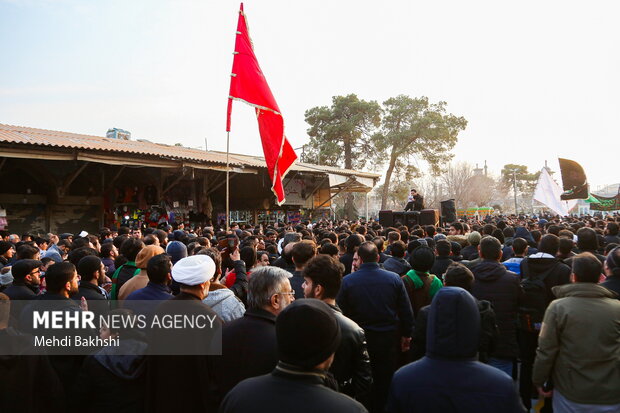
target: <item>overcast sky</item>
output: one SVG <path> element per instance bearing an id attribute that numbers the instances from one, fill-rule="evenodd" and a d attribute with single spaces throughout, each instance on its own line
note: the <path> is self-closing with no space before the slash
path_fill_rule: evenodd
<path id="1" fill-rule="evenodd" d="M 355 93 L 361 98 L 381 102 L 394 95 L 427 96 L 433 101 L 447 100 L 449 111 L 470 121 L 454 151 L 456 159 L 482 164 L 486 159 L 492 173 L 498 174 L 505 163 L 525 164 L 533 171 L 541 169 L 546 159 L 556 172 L 558 155 L 581 162 L 593 187 L 620 181 L 618 164 L 620 104 L 619 2 L 535 1 L 506 2 L 490 1 L 248 1 L 244 2 L 257 57 L 283 113 L 288 137 L 295 148 L 308 142 L 304 112 L 315 105 L 330 105 L 332 96 Z M 131 130 L 132 137 L 202 148 L 207 137 L 209 150 L 226 149 L 225 116 L 239 2 L 218 0 L 0 0 L 0 123 L 104 136 L 110 126 Z M 232 124 L 231 152 L 261 155 L 260 141 L 253 110 L 235 102 Z"/>

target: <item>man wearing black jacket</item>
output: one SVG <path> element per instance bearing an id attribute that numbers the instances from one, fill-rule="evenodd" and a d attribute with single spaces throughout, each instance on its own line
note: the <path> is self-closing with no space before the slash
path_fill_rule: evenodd
<path id="1" fill-rule="evenodd" d="M 403 282 L 397 274 L 381 269 L 378 264 L 379 256 L 376 246 L 371 242 L 364 242 L 359 247 L 357 252 L 361 261 L 360 269 L 344 278 L 337 299 L 338 304 L 345 315 L 355 321 L 365 331 L 374 379 L 374 411 L 383 411 L 388 394 L 390 381 L 397 366 L 400 353 L 409 351 L 409 345 L 414 322 L 412 308 Z"/>
<path id="2" fill-rule="evenodd" d="M 510 376 L 512 376 L 514 362 L 519 354 L 519 349 L 516 337 L 516 327 L 519 303 L 523 295 L 519 277 L 514 272 L 508 271 L 500 262 L 502 251 L 502 246 L 498 239 L 491 236 L 484 236 L 480 242 L 479 249 L 481 260 L 480 264 L 471 269 L 474 274 L 475 280 L 472 290 L 472 295 L 479 300 L 486 300 L 491 302 L 495 312 L 500 333 L 497 347 L 494 352 L 490 355 L 489 364 L 503 371 Z"/>
<path id="3" fill-rule="evenodd" d="M 333 363 L 330 370 L 338 382 L 340 392 L 347 394 L 366 406 L 370 408 L 370 394 L 372 382 L 372 375 L 364 331 L 357 323 L 345 316 L 337 305 L 335 300 L 342 282 L 343 266 L 329 255 L 319 255 L 308 262 L 302 273 L 304 280 L 303 288 L 305 298 L 316 298 L 328 304 L 333 311 L 340 326 L 342 337 L 341 342 L 335 354 Z"/>
<path id="4" fill-rule="evenodd" d="M 10 299 L 14 303 L 11 307 L 11 311 L 10 326 L 16 327 L 21 312 L 26 304 L 25 302 L 34 299 L 39 294 L 40 280 L 40 271 L 41 261 L 30 259 L 24 259 L 18 261 L 12 266 L 11 271 L 14 279 L 12 284 L 3 291 Z"/>
<path id="5" fill-rule="evenodd" d="M 147 373 L 146 382 L 147 394 L 145 412 L 167 412 L 176 411 L 181 412 L 198 411 L 207 412 L 216 410 L 218 401 L 216 393 L 214 358 L 208 354 L 217 354 L 217 340 L 206 341 L 209 337 L 213 338 L 220 334 L 223 322 L 211 308 L 202 302 L 206 295 L 216 268 L 214 261 L 206 255 L 194 255 L 179 260 L 172 269 L 172 277 L 180 285 L 180 293 L 171 299 L 162 302 L 155 312 L 160 318 L 178 312 L 179 306 L 183 306 L 183 315 L 195 318 L 199 316 L 214 320 L 212 329 L 153 329 L 150 333 L 150 351 L 152 355 L 147 360 Z M 160 354 L 170 354 L 170 343 L 179 343 L 177 348 L 187 355 L 173 356 Z"/>
<path id="6" fill-rule="evenodd" d="M 88 329 L 35 329 L 33 323 L 33 311 L 52 310 L 74 313 L 81 311 L 85 308 L 69 298 L 78 291 L 78 275 L 74 265 L 69 262 L 61 262 L 51 266 L 46 273 L 46 282 L 47 292 L 35 298 L 23 311 L 20 317 L 20 329 L 23 333 L 42 335 L 48 338 L 79 334 L 85 337 L 94 335 L 97 331 Z M 75 348 L 71 346 L 54 345 L 51 351 L 56 355 L 50 355 L 49 359 L 63 387 L 64 395 L 58 395 L 65 400 L 69 400 L 84 357 L 79 355 L 71 355 Z"/>
<path id="7" fill-rule="evenodd" d="M 294 294 L 290 281 L 290 273 L 284 269 L 272 266 L 266 266 L 252 272 L 250 281 L 248 285 L 247 309 L 243 317 L 225 324 L 222 335 L 222 355 L 216 358 L 218 380 L 218 393 L 220 398 L 241 381 L 248 378 L 270 373 L 275 367 L 278 360 L 275 327 L 276 316 L 295 299 Z"/>
<path id="8" fill-rule="evenodd" d="M 236 386 L 227 394 L 220 407 L 220 412 L 226 413 L 255 411 L 312 413 L 319 412 L 367 412 L 362 405 L 349 397 L 335 391 L 335 384 L 328 371 L 340 342 L 341 332 L 333 311 L 322 301 L 314 299 L 304 299 L 293 303 L 281 312 L 276 321 L 276 332 L 279 361 L 275 369 L 269 374 L 244 380 Z"/>
<path id="9" fill-rule="evenodd" d="M 553 234 L 546 234 L 541 239 L 538 245 L 538 253 L 531 255 L 523 260 L 520 265 L 522 279 L 541 280 L 545 286 L 545 307 L 540 309 L 542 313 L 555 298 L 551 288 L 570 283 L 571 268 L 556 258 L 560 242 L 559 237 Z M 518 332 L 521 366 L 519 384 L 522 401 L 527 408 L 531 408 L 531 399 L 536 397 L 537 392 L 532 383 L 532 371 L 536 353 L 539 331 L 529 331 L 523 328 L 519 328 Z"/>
<path id="10" fill-rule="evenodd" d="M 440 240 L 436 242 L 435 250 L 436 254 L 436 258 L 432 268 L 431 267 L 430 273 L 434 275 L 443 280 L 443 276 L 449 266 L 455 262 L 451 258 L 452 250 L 452 246 L 450 241 L 444 240 Z"/>
<path id="11" fill-rule="evenodd" d="M 105 290 L 101 289 L 98 285 L 104 280 L 105 274 L 105 268 L 100 258 L 96 256 L 90 255 L 80 259 L 77 266 L 77 270 L 80 277 L 80 282 L 78 292 L 70 297 L 80 303 L 82 296 L 87 300 L 89 310 L 95 312 L 95 319 L 99 321 L 99 316 L 103 315 L 109 311 L 109 303 L 106 296 Z"/>

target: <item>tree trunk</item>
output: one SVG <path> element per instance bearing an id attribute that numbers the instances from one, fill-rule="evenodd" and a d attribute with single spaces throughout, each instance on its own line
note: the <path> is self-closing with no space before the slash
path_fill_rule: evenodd
<path id="1" fill-rule="evenodd" d="M 393 151 L 390 158 L 390 162 L 386 173 L 381 200 L 381 210 L 385 210 L 387 206 L 391 177 L 395 167 L 396 159 L 397 159 Z"/>
<path id="2" fill-rule="evenodd" d="M 356 212 L 354 204 L 353 193 L 347 192 L 346 194 L 344 210 L 346 218 L 350 220 L 356 219 Z M 352 160 L 352 148 L 351 143 L 349 138 L 343 139 L 343 143 L 345 159 L 345 169 L 353 169 Z"/>

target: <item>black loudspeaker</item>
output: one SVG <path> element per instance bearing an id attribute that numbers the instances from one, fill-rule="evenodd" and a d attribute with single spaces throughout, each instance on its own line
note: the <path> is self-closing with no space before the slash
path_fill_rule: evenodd
<path id="1" fill-rule="evenodd" d="M 385 228 L 390 227 L 394 225 L 393 222 L 394 222 L 393 217 L 393 212 L 390 210 L 383 210 L 379 211 L 379 221 L 381 225 Z"/>
<path id="2" fill-rule="evenodd" d="M 396 226 L 397 224 L 401 225 L 405 225 L 405 217 L 404 219 L 405 212 L 403 211 L 394 211 L 393 214 L 393 226 Z"/>
<path id="3" fill-rule="evenodd" d="M 456 208 L 455 199 L 450 199 L 440 202 L 441 206 L 441 213 L 442 221 L 446 224 L 452 223 L 457 221 Z"/>
<path id="4" fill-rule="evenodd" d="M 437 226 L 440 222 L 440 217 L 439 210 L 433 209 L 423 209 L 420 214 L 419 224 L 422 226 L 431 225 Z"/>
<path id="5" fill-rule="evenodd" d="M 416 225 L 419 223 L 420 213 L 419 211 L 408 211 L 404 213 L 404 220 L 403 224 L 407 226 L 410 230 Z"/>

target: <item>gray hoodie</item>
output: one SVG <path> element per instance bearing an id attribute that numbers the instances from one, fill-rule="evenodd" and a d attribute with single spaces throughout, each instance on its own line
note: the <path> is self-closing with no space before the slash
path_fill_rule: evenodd
<path id="1" fill-rule="evenodd" d="M 226 288 L 222 288 L 209 291 L 207 297 L 203 299 L 203 303 L 209 305 L 218 315 L 224 322 L 229 322 L 242 317 L 245 312 L 244 304 L 238 299 L 230 289 Z"/>

